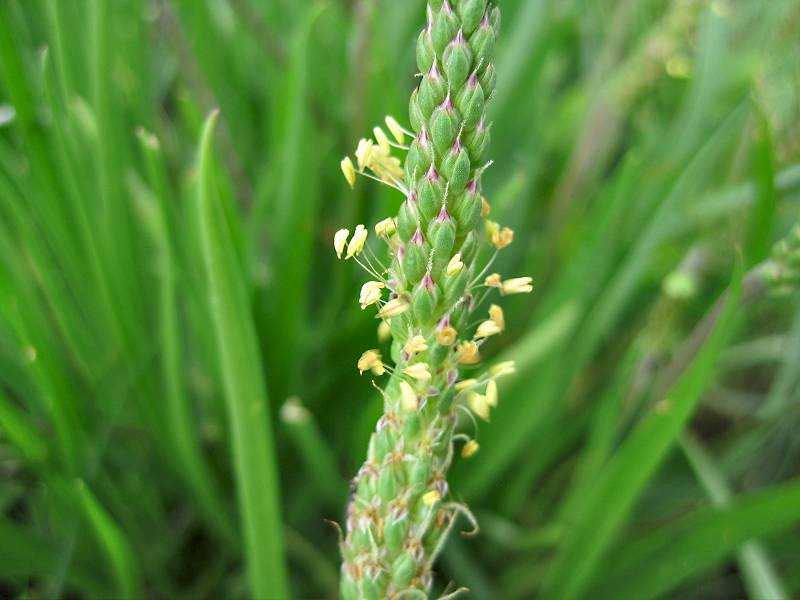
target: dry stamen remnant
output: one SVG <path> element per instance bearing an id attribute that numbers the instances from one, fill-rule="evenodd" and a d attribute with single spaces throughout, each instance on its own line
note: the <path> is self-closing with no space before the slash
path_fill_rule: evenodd
<path id="1" fill-rule="evenodd" d="M 488 247 L 494 255 L 513 242 L 513 231 L 489 220 L 490 205 L 481 194 L 481 176 L 489 164 L 487 154 L 490 132 L 484 109 L 496 86 L 492 56 L 500 19 L 499 10 L 486 0 L 429 0 L 426 25 L 417 42 L 417 64 L 422 78 L 410 101 L 410 131 L 388 116 L 385 123 L 392 137 L 376 126 L 373 139 L 359 141 L 354 160 L 347 156 L 341 163 L 342 173 L 352 187 L 359 175 L 379 181 L 401 192 L 405 198 L 396 217 L 384 219 L 375 226 L 375 236 L 388 245 L 391 259 L 387 268 L 367 245 L 368 229 L 358 224 L 351 239 L 349 229 L 338 231 L 333 242 L 338 257 L 357 261 L 370 275 L 358 298 L 363 310 L 374 305 L 382 322 L 378 336 L 393 338 L 390 365 L 378 350 L 366 350 L 357 362 L 359 371 L 389 378 L 383 390 L 384 412 L 371 439 L 367 459 L 355 479 L 341 549 L 343 557 L 341 589 L 342 599 L 426 598 L 432 586 L 432 567 L 458 512 L 470 516 L 467 508 L 449 499 L 447 473 L 459 442 L 464 459 L 475 455 L 480 445 L 468 435 L 455 432 L 459 413 L 475 423 L 473 415 L 487 420 L 498 399 L 496 379 L 514 371 L 513 363 L 504 363 L 480 373 L 480 345 L 506 328 L 503 312 L 499 305 L 483 306 L 488 294 L 511 295 L 532 291 L 530 277 L 503 280 L 498 274 L 486 275 L 494 258 L 478 264 L 480 247 Z M 462 377 L 463 369 L 476 371 L 469 380 Z M 404 167 L 395 152 L 406 152 Z"/>

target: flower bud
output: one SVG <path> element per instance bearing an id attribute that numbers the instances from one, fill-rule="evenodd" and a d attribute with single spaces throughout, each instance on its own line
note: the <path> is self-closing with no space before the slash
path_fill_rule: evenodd
<path id="1" fill-rule="evenodd" d="M 426 325 L 432 320 L 439 296 L 438 289 L 433 281 L 429 272 L 424 276 L 422 281 L 414 294 L 412 303 L 414 316 L 418 325 Z"/>
<path id="2" fill-rule="evenodd" d="M 482 207 L 480 196 L 475 183 L 471 182 L 467 187 L 464 195 L 459 204 L 457 213 L 454 215 L 458 225 L 459 231 L 473 231 L 479 220 Z"/>
<path id="3" fill-rule="evenodd" d="M 475 129 L 471 131 L 467 131 L 464 136 L 464 145 L 467 149 L 471 159 L 474 163 L 479 164 L 485 160 L 488 149 L 491 136 L 491 126 L 486 125 L 482 117 L 478 122 Z"/>
<path id="4" fill-rule="evenodd" d="M 494 48 L 495 38 L 495 33 L 487 17 L 483 19 L 479 27 L 470 38 L 469 45 L 474 55 L 474 60 L 477 65 L 483 63 L 484 68 L 491 61 Z"/>
<path id="5" fill-rule="evenodd" d="M 447 90 L 447 85 L 439 71 L 435 60 L 433 64 L 424 76 L 419 86 L 418 101 L 420 107 L 423 113 L 427 115 L 432 113 L 435 107 L 442 103 L 445 97 Z"/>
<path id="6" fill-rule="evenodd" d="M 410 122 L 414 131 L 420 131 L 427 119 L 421 110 L 417 100 L 418 92 L 415 88 L 411 95 L 409 103 L 409 114 Z"/>
<path id="7" fill-rule="evenodd" d="M 468 153 L 462 146 L 460 139 L 457 138 L 453 145 L 443 159 L 441 166 L 442 175 L 449 181 L 451 190 L 457 191 L 464 189 L 470 176 L 471 164 Z"/>
<path id="8" fill-rule="evenodd" d="M 378 486 L 379 495 L 383 503 L 387 504 L 393 500 L 397 494 L 398 482 L 394 470 L 391 465 L 383 466 L 383 469 L 379 479 Z"/>
<path id="9" fill-rule="evenodd" d="M 414 181 L 427 172 L 433 164 L 434 158 L 433 146 L 426 130 L 424 126 L 410 146 L 406 161 L 406 170 L 408 181 Z"/>
<path id="10" fill-rule="evenodd" d="M 453 143 L 458 132 L 459 124 L 458 118 L 455 111 L 449 94 L 442 103 L 434 109 L 431 119 L 431 134 L 434 147 L 438 153 L 443 154 L 448 150 Z"/>
<path id="11" fill-rule="evenodd" d="M 467 270 L 463 270 L 454 276 L 445 278 L 444 283 L 444 307 L 452 307 L 462 298 L 465 292 L 469 277 Z"/>
<path id="12" fill-rule="evenodd" d="M 447 45 L 455 36 L 458 29 L 458 22 L 456 16 L 449 4 L 448 0 L 445 0 L 435 19 L 433 26 L 432 35 L 433 48 L 437 54 L 442 53 Z"/>
<path id="13" fill-rule="evenodd" d="M 444 205 L 429 228 L 430 238 L 432 242 L 434 262 L 440 264 L 440 269 L 437 269 L 437 274 L 448 263 L 455 241 L 456 230 L 452 219 Z"/>
<path id="14" fill-rule="evenodd" d="M 485 98 L 490 98 L 495 89 L 497 76 L 496 74 L 496 70 L 493 63 L 490 63 L 484 67 L 479 74 L 479 82 L 481 85 Z"/>
<path id="15" fill-rule="evenodd" d="M 400 238 L 404 243 L 408 243 L 418 228 L 419 217 L 416 198 L 413 191 L 401 206 L 398 214 L 397 223 L 397 230 Z"/>
<path id="16" fill-rule="evenodd" d="M 451 89 L 457 89 L 462 85 L 468 74 L 472 61 L 472 54 L 464 38 L 463 32 L 459 30 L 452 42 L 448 45 L 443 54 L 444 70 Z"/>
<path id="17" fill-rule="evenodd" d="M 477 253 L 478 247 L 477 238 L 474 231 L 470 231 L 465 238 L 459 251 L 465 264 L 473 261 Z"/>
<path id="18" fill-rule="evenodd" d="M 419 208 L 422 218 L 426 224 L 432 220 L 440 211 L 444 199 L 445 187 L 444 183 L 438 172 L 432 164 L 429 170 L 419 185 Z"/>
<path id="19" fill-rule="evenodd" d="M 413 285 L 420 281 L 427 269 L 430 246 L 426 243 L 415 244 L 412 237 L 412 242 L 408 244 L 406 253 L 402 263 L 403 272 L 409 285 Z M 422 237 L 415 234 L 415 237 Z"/>
<path id="20" fill-rule="evenodd" d="M 457 13 L 459 14 L 465 35 L 471 35 L 479 25 L 484 15 L 486 8 L 486 0 L 461 0 L 457 8 Z"/>
<path id="21" fill-rule="evenodd" d="M 431 36 L 431 29 L 427 27 L 420 33 L 417 41 L 416 50 L 416 62 L 420 73 L 425 73 L 430 69 L 435 59 L 435 53 Z"/>
<path id="22" fill-rule="evenodd" d="M 467 83 L 461 90 L 457 96 L 455 104 L 462 117 L 466 129 L 471 129 L 475 127 L 479 121 L 483 113 L 485 105 L 485 100 L 484 91 L 479 82 L 477 73 L 473 72 Z"/>
<path id="23" fill-rule="evenodd" d="M 489 20 L 492 27 L 495 33 L 495 36 L 498 36 L 500 32 L 501 22 L 501 14 L 499 9 L 496 5 L 491 11 L 489 15 Z"/>
<path id="24" fill-rule="evenodd" d="M 420 457 L 411 462 L 409 482 L 411 486 L 421 486 L 426 485 L 430 477 L 432 466 L 432 460 L 430 456 L 425 457 Z"/>
<path id="25" fill-rule="evenodd" d="M 417 571 L 417 565 L 412 555 L 408 553 L 401 553 L 395 560 L 392 565 L 392 585 L 399 589 L 403 589 L 408 587 L 415 576 Z"/>
<path id="26" fill-rule="evenodd" d="M 409 520 L 406 514 L 402 514 L 397 518 L 391 514 L 387 518 L 384 524 L 384 542 L 388 550 L 393 553 L 399 551 L 402 547 L 403 542 L 409 526 Z"/>
<path id="27" fill-rule="evenodd" d="M 383 600 L 386 596 L 386 589 L 389 582 L 388 575 L 381 568 L 377 566 L 373 568 L 373 572 L 361 578 L 361 592 L 363 600 Z"/>

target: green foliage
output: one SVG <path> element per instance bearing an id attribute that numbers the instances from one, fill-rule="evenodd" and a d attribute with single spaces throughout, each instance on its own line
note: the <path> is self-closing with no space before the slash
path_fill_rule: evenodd
<path id="1" fill-rule="evenodd" d="M 389 113 L 404 124 L 418 59 L 416 47 L 425 11 L 424 0 L 116 0 L 3 0 L 0 7 L 0 588 L 2 597 L 309 598 L 337 596 L 338 535 L 325 521 L 344 523 L 348 479 L 358 468 L 383 405 L 367 374 L 359 378 L 355 361 L 369 347 L 390 355 L 356 301 L 363 277 L 351 263 L 337 263 L 330 239 L 342 224 L 374 223 L 399 211 L 402 195 L 362 179 L 350 192 L 337 161 Z M 492 139 L 481 191 L 493 206 L 490 218 L 517 231 L 492 270 L 534 276 L 534 294 L 504 303 L 506 331 L 480 348 L 485 361 L 517 360 L 517 373 L 501 381 L 499 405 L 474 433 L 481 450 L 468 460 L 454 458 L 449 494 L 470 504 L 482 528 L 478 537 L 453 537 L 435 566 L 435 594 L 451 580 L 470 588 L 474 598 L 796 597 L 800 593 L 797 483 L 800 377 L 797 239 L 800 194 L 797 7 L 794 1 L 502 0 L 503 26 L 494 48 L 496 96 L 463 93 L 455 100 L 461 112 L 485 103 Z M 436 122 L 434 142 L 451 138 L 451 122 Z M 448 77 L 461 78 L 464 57 L 448 60 Z M 740 300 L 734 271 L 740 255 L 745 266 Z M 458 179 L 462 170 L 452 160 L 446 175 Z"/>

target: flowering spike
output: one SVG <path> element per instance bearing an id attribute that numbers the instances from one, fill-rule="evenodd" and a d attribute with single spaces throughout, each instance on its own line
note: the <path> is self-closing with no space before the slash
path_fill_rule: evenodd
<path id="1" fill-rule="evenodd" d="M 498 273 L 487 275 L 481 246 L 505 247 L 513 240 L 513 231 L 486 221 L 486 236 L 480 230 L 481 221 L 489 216 L 489 207 L 481 193 L 481 176 L 486 167 L 491 128 L 485 117 L 485 103 L 493 94 L 496 76 L 492 56 L 500 18 L 489 0 L 428 0 L 426 25 L 417 38 L 416 61 L 421 76 L 409 102 L 409 131 L 404 130 L 393 117 L 384 120 L 395 144 L 380 126 L 373 129 L 373 140 L 360 140 L 354 157 L 360 173 L 401 190 L 405 197 L 395 219 L 384 219 L 375 228 L 376 235 L 388 242 L 390 257 L 388 267 L 370 254 L 368 270 L 384 269 L 362 287 L 359 299 L 361 306 L 379 305 L 379 338 L 393 337 L 392 351 L 395 364 L 383 393 L 385 409 L 370 443 L 368 457 L 354 483 L 355 494 L 348 510 L 347 533 L 341 544 L 343 557 L 341 595 L 343 599 L 425 597 L 431 592 L 433 562 L 457 510 L 446 501 L 449 491 L 446 477 L 453 457 L 459 413 L 465 409 L 486 421 L 497 402 L 496 377 L 513 372 L 513 366 L 503 362 L 478 378 L 461 381 L 461 371 L 481 362 L 480 345 L 485 338 L 499 333 L 507 326 L 501 307 L 493 305 L 473 336 L 468 324 L 475 321 L 472 313 L 489 292 L 522 293 L 531 282 L 525 279 L 503 281 Z M 335 240 L 336 251 L 354 257 L 366 246 L 366 230 L 360 225 L 347 245 L 347 232 Z M 359 365 L 367 370 L 386 369 L 379 354 L 366 354 Z M 467 459 L 479 450 L 476 440 L 468 440 L 460 452 Z M 404 147 L 410 138 L 404 165 L 391 152 Z M 391 290 L 390 300 L 383 304 L 383 289 Z M 350 183 L 350 169 L 341 166 Z"/>

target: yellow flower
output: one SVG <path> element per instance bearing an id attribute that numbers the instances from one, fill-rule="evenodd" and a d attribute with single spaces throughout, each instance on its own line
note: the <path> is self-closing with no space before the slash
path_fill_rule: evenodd
<path id="1" fill-rule="evenodd" d="M 455 390 L 459 392 L 466 390 L 478 384 L 478 380 L 474 379 L 466 379 L 455 384 Z"/>
<path id="2" fill-rule="evenodd" d="M 387 127 L 399 145 L 403 145 L 405 142 L 405 133 L 403 129 L 395 119 L 390 116 L 386 116 L 385 121 Z"/>
<path id="3" fill-rule="evenodd" d="M 490 370 L 490 375 L 494 378 L 512 374 L 516 372 L 515 365 L 515 361 L 505 361 L 493 366 Z"/>
<path id="4" fill-rule="evenodd" d="M 502 283 L 502 293 L 505 295 L 528 293 L 532 292 L 532 277 L 521 277 L 507 280 Z"/>
<path id="5" fill-rule="evenodd" d="M 501 329 L 495 321 L 491 320 L 486 320 L 480 324 L 475 334 L 475 338 L 485 338 L 501 333 Z"/>
<path id="6" fill-rule="evenodd" d="M 408 341 L 405 345 L 404 349 L 406 353 L 410 354 L 414 354 L 418 353 L 423 352 L 427 350 L 428 346 L 424 337 L 420 335 L 416 335 Z"/>
<path id="7" fill-rule="evenodd" d="M 514 236 L 514 231 L 507 227 L 504 227 L 503 229 L 493 234 L 491 240 L 494 246 L 499 250 L 500 250 L 508 246 L 513 242 Z"/>
<path id="8" fill-rule="evenodd" d="M 485 197 L 482 197 L 481 200 L 482 204 L 481 217 L 485 218 L 489 216 L 491 212 L 491 207 L 489 203 Z"/>
<path id="9" fill-rule="evenodd" d="M 452 326 L 448 326 L 436 332 L 435 337 L 438 344 L 445 346 L 450 346 L 456 341 L 457 337 L 457 332 Z"/>
<path id="10" fill-rule="evenodd" d="M 381 353 L 377 350 L 369 350 L 364 352 L 359 359 L 357 366 L 361 374 L 369 370 L 374 374 L 378 376 L 385 374 L 385 368 L 381 359 Z"/>
<path id="11" fill-rule="evenodd" d="M 432 377 L 427 363 L 421 362 L 409 366 L 404 369 L 404 373 L 418 381 L 428 381 Z"/>
<path id="12" fill-rule="evenodd" d="M 460 253 L 457 253 L 452 257 L 447 266 L 446 272 L 447 276 L 451 277 L 456 275 L 464 268 L 464 264 Z"/>
<path id="13" fill-rule="evenodd" d="M 370 140 L 364 139 L 362 138 L 359 142 L 355 154 L 359 170 L 362 170 L 370 164 L 372 153 L 374 149 L 374 143 Z"/>
<path id="14" fill-rule="evenodd" d="M 387 341 L 391 336 L 391 326 L 387 320 L 382 320 L 379 324 L 377 330 L 377 335 L 378 341 L 383 342 Z"/>
<path id="15" fill-rule="evenodd" d="M 341 161 L 340 166 L 346 180 L 352 189 L 354 188 L 356 179 L 356 175 L 354 166 L 349 156 L 347 156 Z"/>
<path id="16" fill-rule="evenodd" d="M 496 273 L 494 273 L 486 277 L 485 281 L 485 285 L 489 287 L 502 288 L 502 281 L 500 275 Z"/>
<path id="17" fill-rule="evenodd" d="M 379 127 L 375 127 L 373 130 L 374 137 L 377 142 L 380 149 L 384 154 L 389 155 L 391 152 L 391 147 L 390 142 L 387 136 L 383 130 Z"/>
<path id="18" fill-rule="evenodd" d="M 375 225 L 375 233 L 380 237 L 392 235 L 396 230 L 396 224 L 394 218 L 386 218 Z"/>
<path id="19" fill-rule="evenodd" d="M 477 416 L 486 421 L 488 421 L 490 416 L 490 407 L 485 396 L 476 392 L 471 392 L 468 397 L 467 401 L 470 409 Z"/>
<path id="20" fill-rule="evenodd" d="M 485 396 L 487 404 L 492 408 L 497 406 L 498 400 L 498 391 L 496 382 L 493 378 L 487 384 Z"/>
<path id="21" fill-rule="evenodd" d="M 461 343 L 458 347 L 456 355 L 460 363 L 468 365 L 477 364 L 480 360 L 479 348 L 475 342 L 471 341 L 466 341 Z"/>
<path id="22" fill-rule="evenodd" d="M 441 500 L 441 494 L 436 490 L 431 490 L 423 495 L 422 499 L 425 506 L 431 506 L 435 504 Z"/>
<path id="23" fill-rule="evenodd" d="M 379 318 L 388 318 L 400 315 L 401 314 L 408 310 L 409 306 L 408 301 L 401 297 L 390 300 L 382 307 L 378 314 Z"/>
<path id="24" fill-rule="evenodd" d="M 340 229 L 335 233 L 334 238 L 334 247 L 338 258 L 342 259 L 341 258 L 343 252 L 349 236 L 349 229 Z"/>
<path id="25" fill-rule="evenodd" d="M 364 247 L 368 236 L 368 230 L 360 223 L 356 228 L 350 241 L 347 247 L 347 252 L 345 258 L 349 259 L 360 254 Z"/>
<path id="26" fill-rule="evenodd" d="M 504 330 L 505 328 L 504 312 L 500 306 L 494 304 L 489 307 L 489 315 L 490 319 L 496 323 L 501 330 Z"/>
<path id="27" fill-rule="evenodd" d="M 474 440 L 470 440 L 462 447 L 461 454 L 462 458 L 467 459 L 473 456 L 478 452 L 480 447 L 478 443 Z"/>
<path id="28" fill-rule="evenodd" d="M 401 407 L 404 412 L 416 412 L 418 408 L 418 398 L 416 393 L 408 382 L 402 380 L 400 384 L 401 396 Z"/>
<path id="29" fill-rule="evenodd" d="M 384 282 L 374 281 L 369 281 L 362 286 L 359 300 L 362 310 L 371 305 L 379 302 L 382 296 L 382 291 L 385 287 Z"/>

